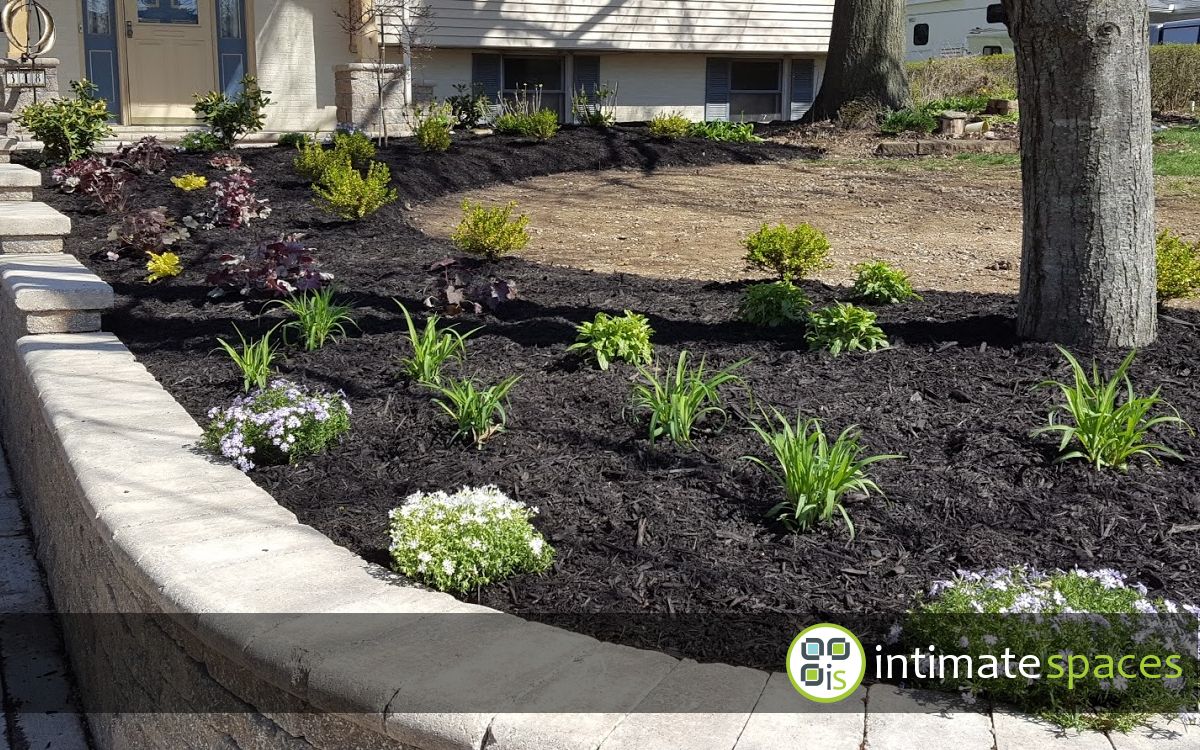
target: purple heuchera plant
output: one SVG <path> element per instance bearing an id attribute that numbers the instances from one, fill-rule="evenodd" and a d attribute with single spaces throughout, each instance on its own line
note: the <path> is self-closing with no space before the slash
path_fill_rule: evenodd
<path id="1" fill-rule="evenodd" d="M 277 296 L 286 296 L 296 291 L 317 290 L 334 277 L 330 274 L 321 272 L 318 263 L 312 254 L 312 249 L 304 247 L 297 235 L 290 235 L 273 242 L 265 242 L 246 255 L 227 254 L 220 257 L 221 268 L 208 276 L 208 282 L 221 287 L 237 287 L 242 295 L 249 295 L 255 292 L 264 292 Z M 221 293 L 219 288 L 214 296 Z"/>
<path id="2" fill-rule="evenodd" d="M 90 197 L 98 203 L 101 209 L 107 213 L 114 213 L 124 210 L 126 201 L 124 186 L 129 174 L 122 170 L 114 168 L 108 161 L 100 157 L 92 156 L 76 160 L 52 171 L 52 180 L 63 193 L 77 193 Z"/>
<path id="3" fill-rule="evenodd" d="M 208 215 L 207 229 L 219 225 L 231 228 L 240 228 L 245 226 L 254 218 L 264 218 L 270 214 L 270 208 L 266 199 L 257 199 L 254 192 L 255 181 L 244 172 L 236 170 L 223 180 L 216 182 L 212 187 L 214 202 Z"/>
<path id="4" fill-rule="evenodd" d="M 244 165 L 243 161 L 239 155 L 235 154 L 218 154 L 210 159 L 208 163 L 210 167 L 216 168 L 228 172 L 250 172 L 251 170 L 249 166 Z"/>
<path id="5" fill-rule="evenodd" d="M 161 171 L 166 167 L 168 150 L 160 144 L 155 136 L 145 136 L 134 144 L 127 144 L 120 147 L 114 154 L 112 158 L 113 165 L 136 174 L 153 174 Z"/>
<path id="6" fill-rule="evenodd" d="M 428 285 L 433 293 L 425 301 L 425 306 L 439 310 L 445 315 L 454 316 L 464 312 L 481 313 L 486 309 L 494 313 L 505 304 L 518 298 L 517 288 L 514 281 L 507 279 L 485 279 L 473 277 L 461 268 L 457 259 L 447 257 L 433 263 L 428 270 L 434 276 Z"/>
<path id="7" fill-rule="evenodd" d="M 146 252 L 157 252 L 164 248 L 178 243 L 188 238 L 190 234 L 186 228 L 177 224 L 168 214 L 165 207 L 160 206 L 155 208 L 145 209 L 124 215 L 119 222 L 110 228 L 107 239 L 118 244 L 118 250 L 109 252 L 108 257 L 114 260 L 118 258 L 122 249 L 128 249 Z"/>

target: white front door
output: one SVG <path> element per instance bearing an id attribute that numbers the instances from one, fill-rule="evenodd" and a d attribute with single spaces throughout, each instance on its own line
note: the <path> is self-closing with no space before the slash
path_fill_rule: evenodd
<path id="1" fill-rule="evenodd" d="M 129 118 L 131 124 L 188 124 L 196 119 L 192 111 L 193 95 L 217 89 L 213 26 L 215 15 L 211 0 L 124 0 L 126 67 L 129 90 Z"/>

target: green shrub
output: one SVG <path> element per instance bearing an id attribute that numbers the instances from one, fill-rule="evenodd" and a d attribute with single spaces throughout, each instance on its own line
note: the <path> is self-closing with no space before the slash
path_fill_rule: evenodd
<path id="1" fill-rule="evenodd" d="M 206 131 L 193 131 L 185 134 L 180 140 L 180 146 L 186 153 L 196 154 L 214 153 L 223 149 L 221 141 L 214 135 Z"/>
<path id="2" fill-rule="evenodd" d="M 452 418 L 456 424 L 455 439 L 470 439 L 478 449 L 489 439 L 504 429 L 507 421 L 505 406 L 509 393 L 519 380 L 520 376 L 511 376 L 488 388 L 477 388 L 469 378 L 451 381 L 447 384 L 427 384 L 442 396 L 433 401 Z"/>
<path id="3" fill-rule="evenodd" d="M 451 116 L 451 108 L 447 105 L 431 105 L 427 107 L 416 106 L 415 111 L 416 126 L 413 132 L 418 144 L 425 152 L 444 152 L 449 149 L 452 143 L 451 135 L 454 123 Z"/>
<path id="4" fill-rule="evenodd" d="M 530 522 L 538 510 L 510 499 L 494 486 L 478 488 L 465 487 L 452 494 L 418 492 L 408 497 L 403 505 L 389 513 L 390 551 L 395 571 L 442 591 L 464 594 L 485 585 L 507 579 L 515 575 L 546 571 L 553 562 L 554 550 Z"/>
<path id="5" fill-rule="evenodd" d="M 43 155 L 46 161 L 57 164 L 70 162 L 91 153 L 96 143 L 114 132 L 108 123 L 109 115 L 106 101 L 96 96 L 99 87 L 86 80 L 71 81 L 74 98 L 49 99 L 29 104 L 16 119 L 18 123 L 32 132 L 36 139 L 43 143 Z"/>
<path id="6" fill-rule="evenodd" d="M 802 321 L 806 318 L 811 302 L 801 289 L 786 280 L 769 283 L 753 284 L 744 290 L 738 312 L 739 318 L 745 322 L 760 326 L 775 327 L 785 324 Z"/>
<path id="7" fill-rule="evenodd" d="M 825 349 L 835 356 L 843 352 L 854 351 L 875 351 L 889 346 L 886 336 L 876 323 L 876 313 L 849 304 L 838 302 L 834 305 L 811 312 L 808 318 L 805 338 L 811 349 Z"/>
<path id="8" fill-rule="evenodd" d="M 235 98 L 230 99 L 224 92 L 211 91 L 206 94 L 194 94 L 196 101 L 192 109 L 224 148 L 230 148 L 241 138 L 248 134 L 260 131 L 264 125 L 266 117 L 263 110 L 270 104 L 269 92 L 260 88 L 255 77 L 247 75 L 241 79 L 241 89 Z"/>
<path id="9" fill-rule="evenodd" d="M 1158 234 L 1156 242 L 1157 292 L 1159 302 L 1194 297 L 1200 290 L 1200 243 L 1189 244 L 1167 229 Z"/>
<path id="10" fill-rule="evenodd" d="M 872 491 L 882 495 L 881 490 L 865 471 L 868 466 L 881 461 L 903 458 L 899 455 L 878 455 L 862 457 L 864 450 L 859 441 L 859 433 L 855 427 L 847 428 L 831 443 L 824 433 L 819 420 L 802 420 L 798 415 L 794 426 L 777 410 L 770 416 L 763 414 L 766 424 L 752 422 L 751 427 L 771 451 L 774 465 L 754 456 L 742 457 L 762 468 L 779 485 L 784 498 L 766 514 L 793 532 L 807 532 L 819 523 L 831 521 L 836 511 L 844 519 L 852 539 L 855 532 L 850 516 L 843 503 L 843 498 L 848 494 L 869 495 Z"/>
<path id="11" fill-rule="evenodd" d="M 655 138 L 670 139 L 676 139 L 689 136 L 691 132 L 692 122 L 678 111 L 666 114 L 660 114 L 651 119 L 649 125 L 650 135 Z"/>
<path id="12" fill-rule="evenodd" d="M 542 140 L 546 140 L 554 136 L 559 129 L 558 114 L 552 110 L 544 109 L 531 113 L 506 112 L 496 117 L 493 123 L 493 127 L 496 133 L 504 135 L 514 135 Z"/>
<path id="13" fill-rule="evenodd" d="M 284 340 L 287 341 L 289 332 L 296 332 L 306 351 L 313 351 L 322 348 L 329 340 L 347 336 L 346 325 L 355 325 L 352 315 L 352 307 L 348 305 L 341 305 L 334 302 L 332 288 L 327 288 L 294 295 L 288 299 L 277 302 L 295 318 L 283 325 Z"/>
<path id="14" fill-rule="evenodd" d="M 390 187 L 390 169 L 383 162 L 371 162 L 366 176 L 344 160 L 327 168 L 318 182 L 312 186 L 316 202 L 327 211 L 344 219 L 359 220 L 373 214 L 383 207 L 395 201 L 398 196 L 397 191 Z"/>
<path id="15" fill-rule="evenodd" d="M 830 247 L 827 236 L 820 230 L 805 222 L 790 228 L 781 223 L 773 228 L 764 223 L 760 229 L 746 238 L 743 243 L 748 252 L 744 258 L 750 267 L 772 272 L 779 280 L 788 282 L 803 279 L 813 272 L 828 267 L 827 259 Z"/>
<path id="16" fill-rule="evenodd" d="M 1159 405 L 1170 408 L 1160 396 L 1160 387 L 1148 396 L 1136 396 L 1127 373 L 1137 352 L 1130 352 L 1110 378 L 1105 381 L 1094 361 L 1090 379 L 1076 359 L 1060 345 L 1059 350 L 1069 363 L 1073 377 L 1072 383 L 1048 380 L 1038 385 L 1060 389 L 1065 401 L 1050 411 L 1047 425 L 1036 430 L 1031 434 L 1057 433 L 1061 435 L 1058 461 L 1084 459 L 1098 469 L 1109 467 L 1124 470 L 1132 457 L 1145 456 L 1158 464 L 1157 454 L 1182 460 L 1178 453 L 1161 443 L 1149 442 L 1151 430 L 1159 425 L 1174 425 L 1191 432 L 1191 428 L 1177 415 L 1150 416 Z M 1066 423 L 1058 422 L 1061 413 L 1070 420 Z M 1079 444 L 1075 450 L 1066 451 L 1074 443 Z"/>
<path id="17" fill-rule="evenodd" d="M 367 167 L 376 155 L 376 146 L 373 140 L 362 131 L 337 131 L 332 138 L 332 150 L 346 157 L 356 169 L 361 169 Z"/>
<path id="18" fill-rule="evenodd" d="M 271 329 L 258 341 L 248 341 L 236 326 L 234 326 L 239 338 L 240 346 L 236 348 L 224 339 L 218 339 L 219 346 L 228 356 L 243 378 L 243 390 L 249 392 L 253 387 L 265 389 L 271 376 L 271 369 L 277 351 L 271 341 L 271 337 L 275 329 Z"/>
<path id="19" fill-rule="evenodd" d="M 314 141 L 302 145 L 293 161 L 293 166 L 299 175 L 311 182 L 315 183 L 320 181 L 328 169 L 335 165 L 342 165 L 351 166 L 350 156 L 344 151 L 324 148 L 321 144 Z"/>
<path id="20" fill-rule="evenodd" d="M 401 367 L 406 376 L 415 382 L 426 385 L 432 385 L 441 383 L 441 373 L 447 361 L 456 360 L 461 364 L 465 358 L 466 348 L 466 340 L 480 329 L 475 329 L 463 334 L 452 328 L 441 328 L 439 324 L 440 318 L 436 315 L 431 315 L 426 319 L 424 329 L 419 332 L 410 313 L 403 305 L 396 301 L 405 318 L 409 343 L 412 351 L 411 355 L 401 361 Z"/>
<path id="21" fill-rule="evenodd" d="M 910 612 L 901 631 L 894 633 L 907 653 L 932 647 L 935 654 L 970 656 L 977 671 L 990 662 L 998 678 L 992 679 L 956 670 L 953 662 L 935 659 L 922 672 L 935 678 L 924 684 L 1033 712 L 1065 727 L 1128 731 L 1155 714 L 1195 710 L 1199 681 L 1195 649 L 1197 608 L 1150 596 L 1146 587 L 1111 569 L 1044 572 L 1017 566 L 979 572 L 960 570 L 953 579 L 934 582 L 927 597 Z M 1043 678 L 1005 677 L 1006 654 L 1040 656 Z M 1162 678 L 1147 678 L 1140 668 L 1145 662 L 1148 672 Z"/>
<path id="22" fill-rule="evenodd" d="M 491 101 L 481 84 L 471 84 L 459 83 L 454 86 L 456 94 L 447 98 L 446 103 L 450 106 L 452 116 L 457 124 L 461 127 L 471 129 L 478 127 L 492 117 Z"/>
<path id="23" fill-rule="evenodd" d="M 1191 113 L 1191 102 L 1200 100 L 1200 45 L 1167 44 L 1150 46 L 1150 79 L 1152 108 L 1158 111 Z"/>
<path id="24" fill-rule="evenodd" d="M 902 270 L 894 268 L 882 261 L 858 264 L 855 268 L 856 276 L 852 290 L 853 295 L 860 300 L 877 304 L 895 304 L 914 299 L 921 300 L 920 296 L 915 293 L 907 276 Z"/>
<path id="25" fill-rule="evenodd" d="M 892 135 L 909 132 L 928 134 L 933 132 L 938 126 L 938 121 L 930 112 L 923 109 L 905 109 L 889 112 L 880 127 L 882 133 Z"/>
<path id="26" fill-rule="evenodd" d="M 277 145 L 286 148 L 300 149 L 317 141 L 311 134 L 296 132 L 288 132 L 280 135 L 277 140 Z"/>
<path id="27" fill-rule="evenodd" d="M 674 370 L 668 371 L 663 379 L 642 366 L 637 367 L 642 380 L 634 386 L 633 403 L 635 411 L 649 414 L 649 439 L 651 444 L 664 435 L 679 445 L 691 445 L 693 432 L 701 422 L 711 417 L 720 420 L 708 428 L 711 433 L 720 432 L 727 420 L 720 389 L 729 384 L 743 382 L 733 373 L 751 360 L 743 359 L 706 377 L 704 358 L 695 368 L 687 366 L 688 351 L 681 352 Z"/>
<path id="28" fill-rule="evenodd" d="M 626 310 L 622 316 L 611 316 L 603 312 L 597 313 L 592 321 L 583 323 L 576 327 L 577 334 L 575 343 L 568 347 L 568 351 L 578 351 L 595 360 L 601 370 L 606 370 L 611 362 L 618 360 L 634 364 L 648 364 L 652 358 L 651 338 L 653 331 L 645 317 Z"/>
<path id="29" fill-rule="evenodd" d="M 228 409 L 215 408 L 209 412 L 210 421 L 201 440 L 202 447 L 230 459 L 243 471 L 250 471 L 260 465 L 292 463 L 304 457 L 321 453 L 350 428 L 350 408 L 342 394 L 308 392 L 299 386 L 284 380 L 276 380 L 266 387 L 236 398 Z"/>
<path id="30" fill-rule="evenodd" d="M 518 204 L 514 201 L 502 206 L 488 207 L 465 200 L 462 204 L 464 216 L 450 237 L 458 248 L 470 254 L 482 256 L 493 261 L 503 256 L 516 252 L 525 247 L 529 240 L 527 229 L 529 219 L 524 213 L 513 219 L 512 214 Z"/>
<path id="31" fill-rule="evenodd" d="M 764 139 L 754 135 L 754 124 L 747 122 L 712 121 L 692 123 L 689 127 L 689 135 L 715 141 L 732 142 L 760 142 Z"/>

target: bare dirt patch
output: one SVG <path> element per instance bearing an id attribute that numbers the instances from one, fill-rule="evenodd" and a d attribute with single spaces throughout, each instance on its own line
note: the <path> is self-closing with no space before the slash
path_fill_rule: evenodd
<path id="1" fill-rule="evenodd" d="M 905 163 L 859 164 L 834 161 L 816 164 L 796 162 L 664 169 L 651 172 L 630 170 L 550 175 L 511 184 L 498 184 L 416 205 L 412 219 L 423 232 L 447 238 L 461 216 L 460 201 L 515 202 L 531 217 L 531 243 L 522 254 L 532 261 L 604 272 L 624 272 L 663 278 L 726 280 L 750 277 L 742 261 L 741 239 L 764 222 L 813 223 L 831 235 L 833 267 L 817 276 L 827 283 L 848 283 L 856 263 L 880 258 L 908 270 L 919 289 L 1013 293 L 1017 288 L 1021 230 L 1020 178 L 1018 170 L 941 162 L 936 170 Z M 1192 199 L 1180 196 L 1159 198 L 1159 222 L 1191 236 L 1200 233 L 1200 216 L 1194 211 Z"/>

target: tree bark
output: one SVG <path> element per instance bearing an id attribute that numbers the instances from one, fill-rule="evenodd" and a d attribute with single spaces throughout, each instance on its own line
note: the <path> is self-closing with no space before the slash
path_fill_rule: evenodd
<path id="1" fill-rule="evenodd" d="M 1016 51 L 1021 115 L 1024 224 L 1018 331 L 1025 338 L 1092 347 L 1132 347 L 1152 343 L 1157 333 L 1153 163 L 1149 93 L 1148 18 L 1146 0 L 1004 0 Z"/>
<path id="2" fill-rule="evenodd" d="M 829 51 L 822 87 L 804 120 L 808 122 L 836 119 L 843 105 L 853 101 L 874 102 L 884 108 L 901 109 L 912 103 L 904 65 L 906 20 L 907 14 L 905 0 L 835 0 Z"/>

